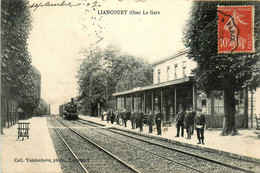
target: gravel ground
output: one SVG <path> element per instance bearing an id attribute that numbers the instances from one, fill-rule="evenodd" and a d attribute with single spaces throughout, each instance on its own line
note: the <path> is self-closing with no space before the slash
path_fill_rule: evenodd
<path id="1" fill-rule="evenodd" d="M 124 158 L 123 160 L 132 165 L 142 172 L 170 172 L 175 171 L 183 172 L 192 171 L 187 168 L 183 169 L 181 165 L 177 165 L 172 162 L 154 155 L 148 154 L 146 150 L 138 149 L 130 145 L 125 145 L 128 144 L 136 145 L 143 148 L 165 156 L 174 160 L 180 161 L 189 165 L 201 169 L 205 172 L 238 172 L 222 166 L 215 164 L 183 154 L 166 149 L 143 142 L 117 134 L 98 128 L 94 128 L 89 125 L 74 121 L 66 121 L 62 120 L 64 123 L 73 128 L 78 128 L 77 130 L 89 137 L 94 141 L 108 150 L 119 157 Z M 143 136 L 141 136 L 118 130 L 112 129 L 118 132 L 129 135 L 161 144 L 173 148 L 175 148 L 194 153 L 198 155 L 204 156 L 227 163 L 257 172 L 260 172 L 259 164 L 245 161 L 240 159 L 236 159 L 226 156 L 220 155 L 216 153 L 205 152 L 201 150 L 183 146 L 174 144 L 170 142 L 158 140 Z M 106 134 L 115 138 L 117 139 L 112 138 L 95 132 L 90 129 L 86 128 L 86 129 L 79 128 L 79 126 L 84 127 L 91 127 L 96 130 Z M 116 140 L 116 139 L 124 140 L 126 144 Z M 138 163 L 135 163 L 137 159 Z"/>
<path id="2" fill-rule="evenodd" d="M 101 132 L 107 134 L 107 135 L 126 142 L 128 144 L 139 146 L 145 150 L 152 151 L 152 152 L 180 162 L 195 168 L 197 168 L 203 171 L 204 172 L 220 172 L 218 171 L 225 172 L 237 172 L 235 171 L 234 171 L 229 168 L 225 168 L 222 166 L 194 157 L 181 153 L 173 151 L 168 149 L 153 145 L 137 140 L 113 133 L 114 132 L 105 131 L 102 129 L 94 129 Z"/>
<path id="3" fill-rule="evenodd" d="M 260 168 L 259 163 L 246 161 L 241 159 L 237 159 L 232 157 L 227 156 L 218 154 L 219 153 L 214 153 L 193 148 L 185 146 L 174 144 L 172 142 L 164 141 L 156 139 L 138 135 L 129 133 L 124 131 L 113 129 L 114 130 L 117 132 L 118 132 L 136 137 L 160 144 L 173 148 L 180 149 L 184 151 L 185 151 L 196 154 L 196 155 L 200 155 L 204 157 L 208 157 L 208 158 L 212 159 L 226 163 L 236 166 L 238 166 L 246 169 L 251 170 L 255 172 L 260 172 Z M 133 140 L 132 137 L 131 140 Z M 126 138 L 125 136 L 124 138 Z"/>
<path id="4" fill-rule="evenodd" d="M 163 159 L 160 157 L 152 155 L 151 154 L 132 146 L 126 145 L 123 143 L 117 140 L 110 139 L 107 137 L 98 133 L 92 131 L 91 129 L 87 128 L 86 129 L 78 128 L 77 131 L 78 131 L 86 136 L 91 140 L 96 143 L 103 147 L 123 160 L 134 167 L 138 170 L 142 172 L 195 172 L 185 167 L 167 160 Z M 74 124 L 72 122 L 62 121 L 67 125 L 70 126 Z"/>
<path id="5" fill-rule="evenodd" d="M 101 173 L 108 172 L 132 172 L 131 170 L 107 154 L 93 145 L 87 142 L 87 141 L 80 137 L 70 130 L 62 128 L 58 130 L 65 140 L 75 153 L 89 172 Z M 65 166 L 64 172 L 81 172 L 82 168 L 73 168 L 73 164 L 72 166 L 71 163 L 77 163 L 75 159 L 73 158 L 69 158 L 67 154 L 67 156 L 60 157 L 69 161 L 68 162 L 64 162 L 64 168 Z M 66 146 L 61 147 L 57 149 L 63 151 L 64 151 Z M 59 124 L 60 124 L 59 128 L 60 127 L 61 127 L 60 123 L 54 120 L 55 122 L 54 121 L 55 126 Z M 52 139 L 55 139 L 56 142 L 59 137 L 57 134 L 57 137 Z M 76 171 L 73 170 L 76 169 Z M 50 129 L 53 130 L 55 129 Z"/>
<path id="6" fill-rule="evenodd" d="M 67 148 L 63 141 L 60 138 L 57 133 L 54 129 L 49 129 L 50 135 L 52 139 L 52 141 L 54 145 L 55 150 L 59 161 L 62 171 L 68 173 L 78 173 L 83 172 L 82 168 L 80 166 L 77 162 L 70 162 L 71 159 L 75 157 L 71 154 L 71 153 Z"/>
<path id="7" fill-rule="evenodd" d="M 138 135 L 129 133 L 128 132 L 124 132 L 120 130 L 113 129 L 113 131 L 119 132 L 123 134 L 125 134 L 142 139 L 148 140 L 148 141 L 157 143 L 163 145 L 173 148 L 182 150 L 188 152 L 203 156 L 216 160 L 232 165 L 241 167 L 255 172 L 260 172 L 260 167 L 259 163 L 251 162 L 240 159 L 237 159 L 223 155 L 217 154 L 218 153 L 213 153 L 197 149 L 183 146 L 181 145 L 174 144 L 170 142 L 160 140 L 143 136 Z"/>
<path id="8" fill-rule="evenodd" d="M 142 172 L 175 172 L 191 172 L 191 170 L 186 168 L 186 167 L 179 165 L 167 160 L 163 159 L 160 157 L 152 155 L 144 150 L 138 149 L 137 148 L 130 145 L 126 145 L 126 144 L 119 141 L 95 132 L 89 129 L 77 129 L 77 131 L 78 131 L 86 136 L 96 143 L 107 149 L 107 150 L 116 155 L 126 162 L 133 166 Z"/>

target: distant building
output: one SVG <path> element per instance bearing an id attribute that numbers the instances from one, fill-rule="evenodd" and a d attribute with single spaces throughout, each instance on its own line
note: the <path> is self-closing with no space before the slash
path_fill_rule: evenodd
<path id="1" fill-rule="evenodd" d="M 155 61 L 153 64 L 153 84 L 148 86 L 134 88 L 130 90 L 114 93 L 113 96 L 116 97 L 116 108 L 121 109 L 125 108 L 129 111 L 135 110 L 143 110 L 146 114 L 150 110 L 154 111 L 156 107 L 159 108 L 164 117 L 164 121 L 172 121 L 180 108 L 187 109 L 193 107 L 194 109 L 201 108 L 206 117 L 206 121 L 207 127 L 217 128 L 222 127 L 223 123 L 224 107 L 224 91 L 213 91 L 209 96 L 198 88 L 197 88 L 195 79 L 191 72 L 191 70 L 197 67 L 197 63 L 187 57 L 187 53 L 188 49 L 184 49 L 169 56 Z M 239 128 L 244 126 L 245 119 L 248 115 L 248 124 L 251 128 L 251 121 L 255 113 L 251 111 L 251 101 L 257 102 L 255 96 L 253 100 L 245 90 L 240 92 L 236 92 L 235 96 L 236 100 L 236 124 Z M 253 103 L 253 107 L 255 107 L 255 103 Z"/>

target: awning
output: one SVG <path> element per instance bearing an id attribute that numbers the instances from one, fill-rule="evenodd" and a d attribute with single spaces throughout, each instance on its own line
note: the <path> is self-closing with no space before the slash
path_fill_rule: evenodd
<path id="1" fill-rule="evenodd" d="M 173 80 L 160 83 L 147 86 L 133 88 L 133 89 L 120 92 L 114 93 L 113 96 L 118 96 L 134 93 L 138 92 L 143 91 L 154 89 L 170 86 L 180 84 L 182 83 L 195 81 L 195 80 L 194 76 L 189 76 L 187 77 L 181 78 Z"/>

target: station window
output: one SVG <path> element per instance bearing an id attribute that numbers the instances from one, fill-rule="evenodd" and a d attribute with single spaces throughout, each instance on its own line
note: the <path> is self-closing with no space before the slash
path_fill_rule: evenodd
<path id="1" fill-rule="evenodd" d="M 205 114 L 209 114 L 207 115 L 211 114 L 211 99 L 208 97 L 207 97 L 206 93 L 199 90 L 197 92 L 197 107 L 202 109 L 202 113 Z"/>
<path id="2" fill-rule="evenodd" d="M 159 84 L 160 82 L 160 78 L 161 72 L 159 68 L 158 71 L 157 76 L 158 74 L 157 78 L 158 76 L 157 80 Z"/>
<path id="3" fill-rule="evenodd" d="M 244 92 L 242 91 L 238 92 L 235 92 L 235 101 L 236 105 L 235 106 L 237 115 L 238 114 L 244 114 Z"/>
<path id="4" fill-rule="evenodd" d="M 169 76 L 170 66 L 168 66 L 167 69 L 167 82 L 169 80 Z"/>
<path id="5" fill-rule="evenodd" d="M 214 98 L 214 113 L 217 114 L 224 114 L 224 92 L 222 91 L 215 91 L 213 92 Z"/>
<path id="6" fill-rule="evenodd" d="M 177 76 L 177 70 L 178 64 L 174 64 L 174 77 L 176 80 Z"/>
<path id="7" fill-rule="evenodd" d="M 186 61 L 183 61 L 183 65 L 182 63 L 183 67 L 183 77 L 186 77 Z"/>

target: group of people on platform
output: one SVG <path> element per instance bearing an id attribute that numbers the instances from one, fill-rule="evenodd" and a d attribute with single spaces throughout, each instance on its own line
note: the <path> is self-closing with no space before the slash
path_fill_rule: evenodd
<path id="1" fill-rule="evenodd" d="M 127 127 L 127 121 L 130 120 L 131 122 L 132 129 L 140 128 L 140 132 L 143 132 L 143 127 L 145 118 L 144 113 L 144 112 L 140 110 L 138 111 L 134 111 L 130 112 L 125 110 L 127 109 L 119 110 L 115 110 L 111 108 L 110 109 L 101 111 L 101 120 L 103 121 L 107 121 L 107 123 L 111 122 L 112 125 L 115 121 L 116 123 L 116 125 Z M 150 110 L 146 118 L 147 122 L 149 126 L 149 133 L 152 133 L 153 129 L 154 121 L 155 121 L 157 132 L 158 135 L 161 135 L 161 122 L 163 118 L 163 117 L 158 108 L 156 108 L 154 113 L 153 115 L 152 110 Z"/>
<path id="2" fill-rule="evenodd" d="M 195 134 L 194 133 L 194 128 L 196 128 L 197 137 L 199 142 L 197 143 L 200 144 L 204 144 L 204 135 L 205 119 L 205 115 L 202 114 L 202 110 L 201 109 L 197 109 L 197 112 L 194 111 L 192 107 L 191 108 L 186 110 L 186 113 L 181 107 L 176 117 L 176 121 L 177 133 L 175 137 L 179 137 L 180 131 L 181 129 L 181 136 L 184 137 L 184 126 L 185 126 L 187 134 L 187 138 L 185 139 L 191 139 L 191 135 Z"/>
<path id="3" fill-rule="evenodd" d="M 112 125 L 114 122 L 118 125 L 127 127 L 127 122 L 130 116 L 129 111 L 128 113 L 125 109 L 121 111 L 122 110 L 115 110 L 111 108 L 106 111 L 107 110 L 102 110 L 101 113 L 101 120 L 103 121 L 107 121 L 108 124 L 110 121 Z"/>
<path id="4" fill-rule="evenodd" d="M 144 112 L 140 110 L 138 111 L 134 111 L 130 112 L 125 109 L 121 110 L 115 110 L 111 108 L 110 109 L 101 111 L 101 120 L 103 121 L 107 121 L 107 123 L 111 122 L 111 124 L 116 123 L 116 125 L 127 127 L 127 121 L 130 120 L 131 122 L 132 129 L 140 128 L 140 132 L 144 132 L 143 131 L 144 120 L 146 120 L 149 127 L 149 132 L 147 133 L 152 133 L 153 131 L 153 127 L 155 121 L 157 131 L 157 135 L 161 135 L 161 125 L 163 118 L 163 116 L 160 112 L 159 108 L 155 108 L 154 114 L 151 109 L 150 111 L 149 109 L 148 114 L 145 118 Z M 197 109 L 196 113 L 191 106 L 191 108 L 186 110 L 186 112 L 181 108 L 176 117 L 176 123 L 177 133 L 175 137 L 179 137 L 180 133 L 180 129 L 181 131 L 181 136 L 184 137 L 184 127 L 186 128 L 187 136 L 186 140 L 187 139 L 191 139 L 191 135 L 195 134 L 194 133 L 194 129 L 196 129 L 197 137 L 199 141 L 198 144 L 204 144 L 204 132 L 205 120 L 205 116 L 202 114 L 201 109 Z"/>

